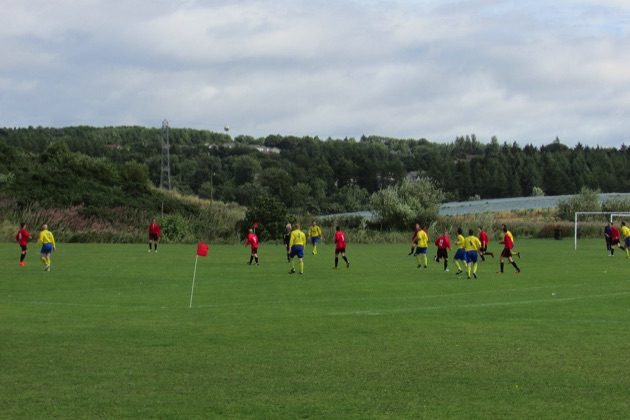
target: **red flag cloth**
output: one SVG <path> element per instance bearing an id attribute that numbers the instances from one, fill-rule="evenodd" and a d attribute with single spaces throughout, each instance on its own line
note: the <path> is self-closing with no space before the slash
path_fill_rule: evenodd
<path id="1" fill-rule="evenodd" d="M 208 251 L 209 247 L 207 244 L 203 243 L 198 243 L 197 246 L 197 250 L 196 254 L 199 256 L 200 256 L 204 257 L 208 255 Z"/>

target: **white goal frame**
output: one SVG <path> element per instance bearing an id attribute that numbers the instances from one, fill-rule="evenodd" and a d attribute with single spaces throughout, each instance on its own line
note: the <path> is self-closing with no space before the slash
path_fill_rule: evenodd
<path id="1" fill-rule="evenodd" d="M 579 215 L 609 215 L 609 222 L 613 222 L 614 217 L 622 217 L 620 216 L 630 217 L 630 212 L 575 212 L 574 219 L 574 249 L 577 250 L 578 227 L 578 223 Z"/>

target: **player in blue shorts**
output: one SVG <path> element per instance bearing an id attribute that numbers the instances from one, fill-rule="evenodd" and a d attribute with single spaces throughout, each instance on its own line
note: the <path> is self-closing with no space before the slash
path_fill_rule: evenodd
<path id="1" fill-rule="evenodd" d="M 463 231 L 460 226 L 457 230 L 457 238 L 455 242 L 455 245 L 457 249 L 456 253 L 454 257 L 454 261 L 457 267 L 456 275 L 463 273 L 462 264 L 464 269 L 467 267 L 467 263 L 465 245 L 465 239 L 463 235 Z"/>
<path id="2" fill-rule="evenodd" d="M 300 225 L 301 224 L 297 223 L 294 225 L 294 229 L 291 233 L 289 244 L 290 251 L 289 255 L 291 266 L 290 275 L 296 272 L 293 260 L 294 257 L 298 257 L 300 264 L 300 270 L 299 274 L 304 274 L 304 264 L 303 260 L 304 254 L 304 247 L 306 244 L 306 235 L 300 229 Z"/>

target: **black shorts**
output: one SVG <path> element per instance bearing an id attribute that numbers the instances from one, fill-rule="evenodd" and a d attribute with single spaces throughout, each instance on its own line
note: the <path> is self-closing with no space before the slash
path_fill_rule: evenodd
<path id="1" fill-rule="evenodd" d="M 27 251 L 27 246 L 25 245 L 20 245 L 21 250 L 23 251 Z"/>
<path id="2" fill-rule="evenodd" d="M 611 245 L 618 245 L 619 243 L 619 239 L 611 239 Z"/>
<path id="3" fill-rule="evenodd" d="M 340 253 L 344 253 L 345 255 L 346 250 L 345 246 L 344 248 L 336 248 L 335 251 L 335 255 L 339 255 Z"/>
<path id="4" fill-rule="evenodd" d="M 445 248 L 443 249 L 438 247 L 436 257 L 438 259 L 448 259 L 448 250 Z"/>
<path id="5" fill-rule="evenodd" d="M 256 254 L 258 250 L 258 248 L 251 247 L 251 254 Z"/>
<path id="6" fill-rule="evenodd" d="M 487 246 L 483 246 L 483 244 L 479 249 L 479 250 L 481 253 L 485 253 L 487 250 Z"/>
<path id="7" fill-rule="evenodd" d="M 508 258 L 512 257 L 512 253 L 510 249 L 506 248 L 505 248 L 502 250 L 501 257 Z"/>
<path id="8" fill-rule="evenodd" d="M 159 236 L 155 234 L 149 234 L 149 240 L 152 241 L 157 241 L 159 240 Z"/>

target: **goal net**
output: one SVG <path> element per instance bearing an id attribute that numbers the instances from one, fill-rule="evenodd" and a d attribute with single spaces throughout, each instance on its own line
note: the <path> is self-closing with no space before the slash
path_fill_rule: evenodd
<path id="1" fill-rule="evenodd" d="M 578 228 L 580 220 L 583 221 L 586 219 L 607 222 L 614 222 L 615 219 L 622 218 L 630 218 L 630 212 L 575 212 L 574 227 L 574 249 L 577 249 L 578 237 Z M 602 235 L 603 233 L 603 226 L 602 228 Z"/>

